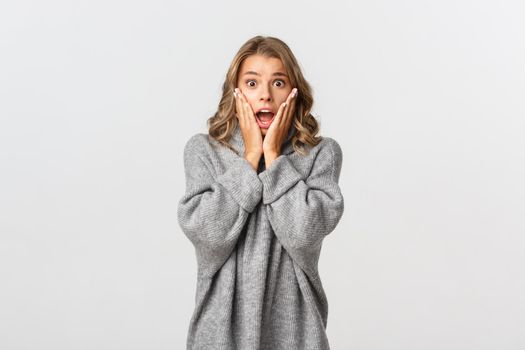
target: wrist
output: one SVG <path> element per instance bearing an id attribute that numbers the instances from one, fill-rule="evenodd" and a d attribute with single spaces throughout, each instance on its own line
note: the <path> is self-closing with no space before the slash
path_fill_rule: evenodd
<path id="1" fill-rule="evenodd" d="M 280 153 L 274 152 L 265 152 L 264 155 L 265 162 L 266 168 L 269 168 L 275 159 L 277 159 L 280 155 Z"/>
<path id="2" fill-rule="evenodd" d="M 261 153 L 255 152 L 245 152 L 244 154 L 244 158 L 251 164 L 255 171 L 256 170 L 257 171 L 260 159 L 262 155 Z"/>
<path id="3" fill-rule="evenodd" d="M 276 150 L 271 150 L 273 151 L 267 150 L 269 151 L 265 151 L 264 154 L 265 158 L 276 158 L 280 155 L 280 151 Z"/>

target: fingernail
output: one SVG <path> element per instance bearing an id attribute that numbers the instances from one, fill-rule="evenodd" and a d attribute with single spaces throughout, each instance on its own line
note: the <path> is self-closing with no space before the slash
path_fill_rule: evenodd
<path id="1" fill-rule="evenodd" d="M 294 88 L 293 91 L 293 95 L 294 97 L 297 96 L 297 88 Z"/>

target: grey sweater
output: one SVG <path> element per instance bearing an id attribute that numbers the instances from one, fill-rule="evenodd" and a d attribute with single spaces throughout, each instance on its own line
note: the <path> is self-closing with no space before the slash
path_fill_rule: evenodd
<path id="1" fill-rule="evenodd" d="M 330 349 L 326 333 L 328 304 L 318 271 L 318 264 L 323 238 L 335 229 L 344 211 L 344 202 L 338 182 L 342 163 L 342 150 L 334 139 L 326 137 L 304 157 L 294 151 L 291 142 L 295 129 L 291 128 L 279 156 L 267 170 L 262 156 L 258 171 L 254 170 L 248 161 L 204 134 L 196 134 L 187 141 L 184 151 L 184 166 L 186 181 L 185 193 L 178 203 L 178 222 L 184 233 L 194 245 L 198 270 L 194 311 L 190 322 L 187 339 L 187 349 L 240 350 L 260 350 Z M 244 142 L 238 125 L 230 142 L 243 156 Z"/>

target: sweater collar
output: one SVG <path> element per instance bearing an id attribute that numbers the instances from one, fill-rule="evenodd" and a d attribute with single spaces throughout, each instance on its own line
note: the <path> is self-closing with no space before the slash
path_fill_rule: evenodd
<path id="1" fill-rule="evenodd" d="M 231 137 L 230 143 L 238 150 L 240 154 L 244 154 L 244 141 L 240 127 L 238 123 L 236 123 Z M 293 136 L 296 134 L 296 128 L 292 125 L 289 129 L 288 134 L 283 143 L 281 149 L 281 154 L 289 154 L 294 152 L 293 145 L 291 141 Z"/>

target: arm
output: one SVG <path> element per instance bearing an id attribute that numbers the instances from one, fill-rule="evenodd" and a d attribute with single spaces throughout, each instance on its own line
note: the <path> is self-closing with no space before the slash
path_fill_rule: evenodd
<path id="1" fill-rule="evenodd" d="M 262 185 L 255 171 L 247 160 L 241 157 L 232 157 L 232 162 L 222 174 L 217 175 L 213 174 L 211 161 L 206 157 L 207 148 L 205 139 L 200 135 L 195 135 L 187 143 L 184 150 L 184 164 L 186 183 L 186 190 L 179 202 L 177 214 L 180 227 L 195 247 L 199 272 L 210 278 L 224 263 L 233 250 L 242 231 L 249 215 L 260 201 L 262 194 Z"/>
<path id="2" fill-rule="evenodd" d="M 288 157 L 281 155 L 272 162 L 271 167 L 262 172 L 258 175 L 263 184 L 263 203 L 266 207 L 268 217 L 275 234 L 292 259 L 312 278 L 318 278 L 317 266 L 323 238 L 335 229 L 344 211 L 344 202 L 338 182 L 342 164 L 342 150 L 335 140 L 327 138 L 315 156 L 314 162 L 310 173 L 306 178 L 296 169 Z"/>

